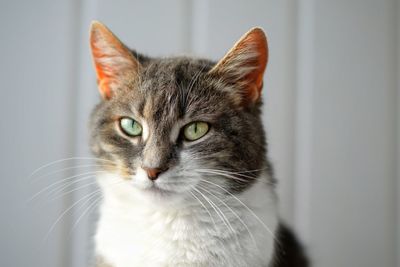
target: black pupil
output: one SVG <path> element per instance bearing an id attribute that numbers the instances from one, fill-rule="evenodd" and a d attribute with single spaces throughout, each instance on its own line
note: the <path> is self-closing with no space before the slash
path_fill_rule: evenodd
<path id="1" fill-rule="evenodd" d="M 195 123 L 194 126 L 194 132 L 197 133 L 197 123 Z"/>

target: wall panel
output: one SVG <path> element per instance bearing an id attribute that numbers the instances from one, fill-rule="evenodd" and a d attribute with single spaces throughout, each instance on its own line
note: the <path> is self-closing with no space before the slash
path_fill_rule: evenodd
<path id="1" fill-rule="evenodd" d="M 308 168 L 309 180 L 307 194 L 309 209 L 308 225 L 309 245 L 317 266 L 395 266 L 395 238 L 393 234 L 396 230 L 395 220 L 396 208 L 394 187 L 396 183 L 395 143 L 396 109 L 396 60 L 393 56 L 396 52 L 395 40 L 396 32 L 394 7 L 395 1 L 338 1 L 334 2 L 326 1 L 305 2 L 313 5 L 314 12 L 313 32 L 314 36 L 312 66 L 312 89 L 310 103 L 312 112 L 305 114 L 312 123 L 308 132 L 313 135 L 307 149 L 311 156 Z M 302 109 L 311 109 L 304 105 Z"/>

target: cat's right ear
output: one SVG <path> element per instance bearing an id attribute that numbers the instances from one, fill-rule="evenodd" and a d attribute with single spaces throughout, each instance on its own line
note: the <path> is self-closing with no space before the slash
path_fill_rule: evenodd
<path id="1" fill-rule="evenodd" d="M 133 56 L 131 52 L 107 27 L 101 23 L 93 20 L 90 30 L 90 45 L 95 68 L 96 70 L 98 86 L 101 94 L 104 99 L 110 99 L 121 84 L 122 81 L 126 75 L 137 77 L 140 69 L 140 64 Z"/>

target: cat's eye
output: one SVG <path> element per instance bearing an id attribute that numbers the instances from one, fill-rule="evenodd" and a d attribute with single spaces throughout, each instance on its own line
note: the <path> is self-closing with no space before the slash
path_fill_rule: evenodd
<path id="1" fill-rule="evenodd" d="M 130 118 L 124 117 L 125 118 L 121 118 L 119 124 L 120 122 L 120 127 L 123 132 L 127 135 L 132 137 L 139 136 L 142 134 L 142 126 L 136 121 Z"/>
<path id="2" fill-rule="evenodd" d="M 209 124 L 205 122 L 192 122 L 184 126 L 183 133 L 184 136 L 187 141 L 194 141 L 199 139 L 205 135 L 206 135 L 209 129 Z"/>

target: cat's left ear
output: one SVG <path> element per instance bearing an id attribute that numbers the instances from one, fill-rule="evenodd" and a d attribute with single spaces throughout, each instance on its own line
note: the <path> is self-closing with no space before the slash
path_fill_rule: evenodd
<path id="1" fill-rule="evenodd" d="M 227 54 L 210 70 L 210 74 L 215 75 L 232 84 L 239 88 L 240 92 L 234 92 L 239 99 L 240 104 L 243 106 L 259 101 L 261 96 L 261 92 L 263 85 L 263 77 L 266 67 L 268 59 L 268 43 L 264 31 L 260 28 L 253 28 L 243 35 L 239 40 Z"/>
<path id="2" fill-rule="evenodd" d="M 98 86 L 101 94 L 104 99 L 110 99 L 115 94 L 117 89 L 121 86 L 123 79 L 129 75 L 129 77 L 137 77 L 141 66 L 139 62 L 134 57 L 132 53 L 108 28 L 100 22 L 95 21 L 91 23 L 90 34 L 90 45 L 97 76 Z"/>

